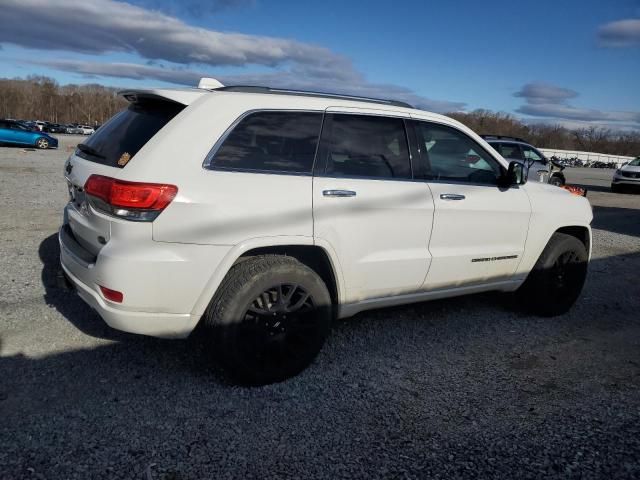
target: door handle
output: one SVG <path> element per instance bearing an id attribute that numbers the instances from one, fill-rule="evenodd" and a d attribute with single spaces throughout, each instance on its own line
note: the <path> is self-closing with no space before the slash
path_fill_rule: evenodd
<path id="1" fill-rule="evenodd" d="M 328 197 L 354 197 L 356 196 L 356 192 L 351 190 L 323 190 L 323 196 Z"/>
<path id="2" fill-rule="evenodd" d="M 450 200 L 464 200 L 466 196 L 459 194 L 454 194 L 446 193 L 440 195 L 440 199 L 449 201 Z"/>

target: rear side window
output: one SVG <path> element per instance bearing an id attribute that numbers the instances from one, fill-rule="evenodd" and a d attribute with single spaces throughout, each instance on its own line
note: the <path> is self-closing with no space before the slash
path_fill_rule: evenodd
<path id="1" fill-rule="evenodd" d="M 213 167 L 235 169 L 292 173 L 311 173 L 322 122 L 322 112 L 283 112 L 264 111 L 250 114 L 243 118 L 228 135 L 214 155 L 212 161 Z"/>
<path id="2" fill-rule="evenodd" d="M 488 142 L 489 145 L 496 151 L 500 154 L 502 154 L 501 144 L 500 143 Z"/>
<path id="3" fill-rule="evenodd" d="M 501 148 L 500 152 L 505 159 L 516 160 L 524 160 L 522 153 L 518 144 L 501 143 Z"/>
<path id="4" fill-rule="evenodd" d="M 75 154 L 85 159 L 109 166 L 123 168 L 136 153 L 174 117 L 184 109 L 184 105 L 166 101 L 148 101 L 130 105 L 127 109 L 120 112 L 113 117 L 78 147 Z"/>
<path id="5" fill-rule="evenodd" d="M 343 114 L 329 114 L 326 123 L 327 127 L 323 136 L 322 154 L 326 161 L 326 174 L 332 176 L 386 178 L 391 179 L 407 179 L 412 177 L 411 166 L 404 123 L 402 119 L 389 117 Z"/>

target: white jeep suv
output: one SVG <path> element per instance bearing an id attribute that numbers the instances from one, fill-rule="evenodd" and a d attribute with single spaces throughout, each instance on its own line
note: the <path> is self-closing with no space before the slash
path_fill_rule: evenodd
<path id="1" fill-rule="evenodd" d="M 362 310 L 492 290 L 518 292 L 522 302 L 536 313 L 549 316 L 565 313 L 577 299 L 584 283 L 590 254 L 592 209 L 586 199 L 539 182 L 526 183 L 520 162 L 508 163 L 479 136 L 451 118 L 419 110 L 399 102 L 253 87 L 222 87 L 209 89 L 152 89 L 121 92 L 131 104 L 86 140 L 69 158 L 64 168 L 70 195 L 59 236 L 62 268 L 81 296 L 112 328 L 159 337 L 186 337 L 200 324 L 222 364 L 240 383 L 261 384 L 282 380 L 303 370 L 320 351 L 334 319 L 348 317 Z"/>

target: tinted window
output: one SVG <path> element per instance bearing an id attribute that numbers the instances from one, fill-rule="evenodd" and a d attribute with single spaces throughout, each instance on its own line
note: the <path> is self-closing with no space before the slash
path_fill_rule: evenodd
<path id="1" fill-rule="evenodd" d="M 416 127 L 421 165 L 421 169 L 425 178 L 433 180 L 494 184 L 501 173 L 500 165 L 483 149 L 467 135 L 453 128 L 426 122 L 417 122 Z"/>
<path id="2" fill-rule="evenodd" d="M 185 105 L 163 101 L 147 102 L 132 104 L 125 110 L 118 113 L 102 126 L 99 131 L 82 142 L 90 148 L 84 151 L 76 149 L 76 155 L 94 162 L 116 167 L 124 167 L 130 159 L 134 157 L 139 150 L 175 116 L 183 109 Z"/>
<path id="3" fill-rule="evenodd" d="M 522 153 L 518 144 L 503 143 L 502 142 L 500 152 L 503 158 L 513 160 L 524 160 Z"/>
<path id="4" fill-rule="evenodd" d="M 327 115 L 327 129 L 323 137 L 323 153 L 326 160 L 326 171 L 327 175 L 346 176 L 355 176 L 385 178 L 411 178 L 411 167 L 403 119 L 372 116 L 336 114 Z"/>
<path id="5" fill-rule="evenodd" d="M 307 173 L 311 172 L 322 121 L 322 113 L 304 112 L 257 112 L 247 116 L 234 128 L 214 155 L 213 165 L 217 167 L 272 171 Z"/>
<path id="6" fill-rule="evenodd" d="M 502 154 L 501 149 L 501 144 L 499 143 L 493 142 L 489 142 L 489 145 L 495 150 L 499 153 Z"/>

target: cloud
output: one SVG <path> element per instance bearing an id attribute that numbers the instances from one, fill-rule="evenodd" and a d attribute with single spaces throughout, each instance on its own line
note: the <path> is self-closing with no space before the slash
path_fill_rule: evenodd
<path id="1" fill-rule="evenodd" d="M 597 122 L 611 124 L 619 123 L 640 124 L 640 112 L 616 111 L 605 111 L 575 107 L 568 103 L 568 100 L 578 97 L 578 93 L 573 90 L 543 83 L 531 83 L 523 86 L 514 96 L 526 99 L 526 104 L 518 108 L 516 112 L 530 116 L 567 121 L 588 122 Z"/>
<path id="2" fill-rule="evenodd" d="M 597 34 L 599 42 L 602 46 L 611 47 L 623 47 L 640 46 L 640 19 L 626 19 L 608 23 L 600 27 Z"/>
<path id="3" fill-rule="evenodd" d="M 63 50 L 82 53 L 97 54 L 116 52 L 134 53 L 146 59 L 168 61 L 181 64 L 199 64 L 215 66 L 235 66 L 258 65 L 273 67 L 290 64 L 301 70 L 308 69 L 320 72 L 328 72 L 337 77 L 351 77 L 357 74 L 347 58 L 322 47 L 288 39 L 216 31 L 189 25 L 176 18 L 129 4 L 112 0 L 99 0 L 80 2 L 73 0 L 0 0 L 0 43 L 12 43 L 23 47 L 47 50 Z"/>
<path id="4" fill-rule="evenodd" d="M 543 83 L 531 83 L 523 86 L 521 90 L 515 93 L 513 96 L 525 98 L 527 103 L 536 104 L 540 104 L 559 103 L 578 96 L 578 93 L 572 90 Z"/>
<path id="5" fill-rule="evenodd" d="M 179 12 L 194 16 L 211 15 L 228 10 L 252 7 L 256 5 L 256 0 L 209 0 L 205 1 L 199 0 L 134 0 L 133 3 L 144 7 L 148 7 L 171 14 L 175 14 Z"/>
<path id="6" fill-rule="evenodd" d="M 538 104 L 532 105 L 522 105 L 517 111 L 523 114 L 540 117 L 549 117 L 561 119 L 572 120 L 596 122 L 635 122 L 640 124 L 640 112 L 608 111 L 603 111 L 592 109 L 579 108 L 568 105 Z"/>
<path id="7" fill-rule="evenodd" d="M 59 70 L 73 72 L 89 77 L 114 77 L 136 79 L 153 79 L 178 84 L 195 85 L 201 76 L 212 76 L 204 71 L 214 67 L 244 67 L 259 66 L 271 68 L 268 73 L 227 76 L 221 78 L 225 84 L 252 84 L 301 89 L 327 91 L 357 95 L 403 100 L 420 108 L 441 112 L 461 110 L 465 104 L 458 102 L 438 101 L 422 97 L 409 89 L 394 85 L 369 83 L 354 67 L 350 59 L 323 47 L 289 39 L 223 32 L 192 26 L 168 14 L 113 0 L 97 0 L 80 2 L 73 0 L 0 0 L 0 44 L 9 43 L 32 49 L 55 50 L 94 55 L 120 52 L 139 56 L 144 64 L 128 63 L 103 63 L 91 61 L 61 60 L 43 60 L 38 64 Z M 212 2 L 218 7 L 245 4 L 254 0 L 220 0 Z M 158 0 L 139 0 L 143 2 L 158 3 Z"/>
<path id="8" fill-rule="evenodd" d="M 345 79 L 326 78 L 289 71 L 276 71 L 278 72 L 250 74 L 216 76 L 224 85 L 260 85 L 273 87 L 339 93 L 376 98 L 390 98 L 407 102 L 419 108 L 436 112 L 445 112 L 458 111 L 464 109 L 465 103 L 434 100 L 419 95 L 409 89 L 395 85 L 370 83 L 360 79 Z M 83 75 L 91 78 L 100 77 L 126 78 L 134 80 L 159 80 L 165 82 L 192 86 L 196 85 L 201 77 L 213 75 L 208 72 L 187 69 L 162 67 L 156 64 L 109 63 L 69 60 L 44 60 L 27 63 Z"/>

